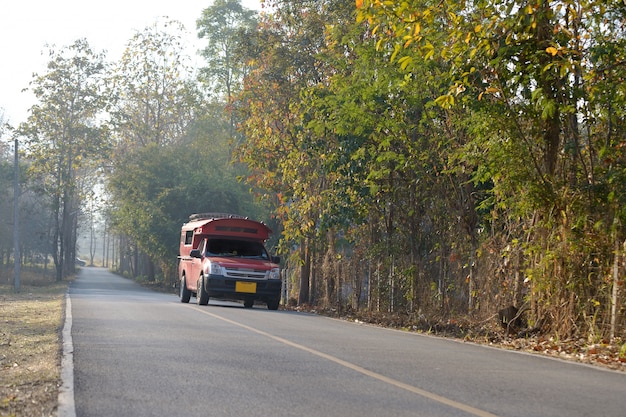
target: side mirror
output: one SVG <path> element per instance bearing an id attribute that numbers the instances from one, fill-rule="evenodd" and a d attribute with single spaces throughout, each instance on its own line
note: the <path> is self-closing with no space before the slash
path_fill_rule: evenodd
<path id="1" fill-rule="evenodd" d="M 202 257 L 201 253 L 199 249 L 192 249 L 190 253 L 190 257 L 195 258 L 200 258 Z"/>
<path id="2" fill-rule="evenodd" d="M 280 256 L 272 256 L 271 258 L 272 262 L 276 264 L 280 264 Z"/>

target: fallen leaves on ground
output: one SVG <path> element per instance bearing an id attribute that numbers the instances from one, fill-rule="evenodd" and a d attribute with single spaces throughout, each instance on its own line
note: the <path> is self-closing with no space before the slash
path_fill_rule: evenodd
<path id="1" fill-rule="evenodd" d="M 583 338 L 573 339 L 561 339 L 544 335 L 535 335 L 523 337 L 511 337 L 506 335 L 504 330 L 499 326 L 495 317 L 491 319 L 477 322 L 464 318 L 429 321 L 424 317 L 407 314 L 380 312 L 341 312 L 334 309 L 322 309 L 305 306 L 300 306 L 293 309 L 342 319 L 355 322 L 402 330 L 411 331 L 461 339 L 468 342 L 544 355 L 598 366 L 626 372 L 626 342 L 618 338 L 610 342 L 606 340 L 590 342 Z"/>

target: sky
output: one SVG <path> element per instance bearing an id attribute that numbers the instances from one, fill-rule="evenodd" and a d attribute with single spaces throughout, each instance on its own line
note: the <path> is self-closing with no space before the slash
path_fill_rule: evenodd
<path id="1" fill-rule="evenodd" d="M 2 0 L 0 11 L 0 119 L 4 113 L 4 121 L 16 126 L 27 119 L 29 109 L 36 101 L 29 92 L 22 92 L 32 79 L 33 73 L 45 73 L 47 45 L 55 45 L 55 50 L 72 44 L 78 39 L 85 37 L 94 51 L 106 51 L 107 61 L 119 60 L 126 44 L 136 31 L 140 31 L 165 17 L 180 21 L 189 33 L 190 50 L 197 50 L 196 20 L 200 17 L 203 10 L 212 4 L 214 0 L 112 0 L 92 2 L 83 0 Z M 261 11 L 261 0 L 240 0 L 243 7 Z"/>

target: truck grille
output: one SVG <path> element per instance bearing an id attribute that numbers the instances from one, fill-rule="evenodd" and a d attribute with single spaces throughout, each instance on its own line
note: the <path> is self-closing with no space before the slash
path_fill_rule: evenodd
<path id="1" fill-rule="evenodd" d="M 226 273 L 226 277 L 242 279 L 247 279 L 262 280 L 266 279 L 266 275 L 267 271 L 263 270 L 248 269 L 238 268 L 225 268 Z"/>

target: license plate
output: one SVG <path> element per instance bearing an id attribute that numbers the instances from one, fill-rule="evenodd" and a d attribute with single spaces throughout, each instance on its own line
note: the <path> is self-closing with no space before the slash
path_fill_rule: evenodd
<path id="1" fill-rule="evenodd" d="M 241 282 L 237 281 L 236 284 L 235 288 L 236 292 L 249 293 L 256 293 L 256 284 L 258 283 L 252 282 Z"/>

